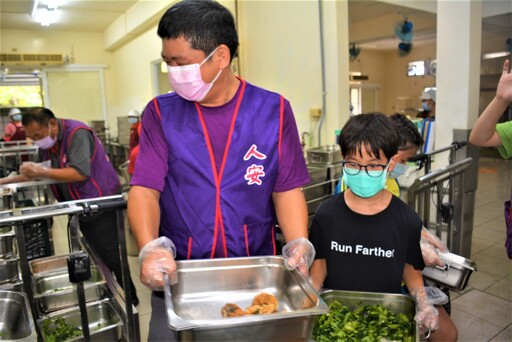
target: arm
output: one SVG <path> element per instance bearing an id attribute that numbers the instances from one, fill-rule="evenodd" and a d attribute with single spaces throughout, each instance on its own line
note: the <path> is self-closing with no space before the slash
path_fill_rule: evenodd
<path id="1" fill-rule="evenodd" d="M 159 191 L 139 186 L 132 186 L 129 192 L 128 201 L 128 217 L 131 230 L 136 240 L 139 250 L 149 242 L 157 238 L 160 224 L 160 207 L 159 203 L 160 195 Z"/>
<path id="2" fill-rule="evenodd" d="M 324 259 L 315 259 L 310 270 L 310 276 L 313 286 L 316 291 L 321 291 L 319 290 L 323 287 L 323 283 L 327 275 L 326 260 Z"/>
<path id="3" fill-rule="evenodd" d="M 512 101 L 512 74 L 509 69 L 510 60 L 506 60 L 503 67 L 503 72 L 498 85 L 496 95 L 477 120 L 471 133 L 469 139 L 470 143 L 477 146 L 492 147 L 502 146 L 502 143 L 496 131 L 496 125 L 500 117 Z"/>
<path id="4" fill-rule="evenodd" d="M 307 207 L 304 195 L 300 188 L 296 188 L 291 190 L 283 192 L 273 192 L 273 199 L 278 221 L 285 238 L 285 241 L 288 242 L 301 237 L 306 238 L 308 237 L 307 228 L 308 219 L 307 214 Z"/>

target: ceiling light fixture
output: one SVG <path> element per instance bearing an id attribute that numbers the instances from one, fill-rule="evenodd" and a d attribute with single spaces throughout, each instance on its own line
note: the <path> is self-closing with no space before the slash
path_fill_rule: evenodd
<path id="1" fill-rule="evenodd" d="M 484 53 L 482 57 L 484 59 L 491 59 L 503 57 L 510 55 L 510 52 L 506 51 L 500 51 L 502 52 L 498 52 Z"/>
<path id="2" fill-rule="evenodd" d="M 49 26 L 57 21 L 59 17 L 59 13 L 57 9 L 59 5 L 59 0 L 48 0 L 41 4 L 39 8 L 40 2 L 39 0 L 34 0 L 34 4 L 33 9 L 31 14 L 35 21 L 41 24 L 41 26 Z"/>

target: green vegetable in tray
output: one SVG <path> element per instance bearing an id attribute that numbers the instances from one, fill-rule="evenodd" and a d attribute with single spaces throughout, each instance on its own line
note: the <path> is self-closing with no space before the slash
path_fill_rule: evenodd
<path id="1" fill-rule="evenodd" d="M 54 320 L 50 319 L 43 321 L 42 328 L 42 334 L 43 332 L 45 342 L 60 342 L 82 336 L 82 332 L 81 329 L 73 325 L 67 323 L 65 319 L 61 317 Z"/>
<path id="2" fill-rule="evenodd" d="M 345 341 L 363 341 L 365 342 L 396 341 L 413 342 L 415 322 L 410 319 L 404 314 L 398 313 L 394 313 L 380 305 L 361 304 L 353 310 L 336 300 L 329 304 L 329 313 L 322 315 L 316 317 L 312 335 L 313 339 L 318 342 Z"/>

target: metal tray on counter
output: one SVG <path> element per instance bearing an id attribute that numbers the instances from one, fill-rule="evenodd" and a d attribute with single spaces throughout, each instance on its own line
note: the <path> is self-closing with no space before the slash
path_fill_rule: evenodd
<path id="1" fill-rule="evenodd" d="M 67 271 L 68 267 L 67 264 L 67 260 L 70 254 L 62 254 L 64 255 L 51 256 L 37 259 L 29 261 L 29 267 L 30 271 L 33 276 L 39 276 L 46 273 L 61 272 Z M 95 265 L 91 261 L 91 265 Z"/>
<path id="2" fill-rule="evenodd" d="M 78 299 L 76 291 L 76 284 L 70 282 L 67 267 L 65 270 L 61 270 L 54 272 L 37 274 L 32 277 L 33 282 L 34 296 L 36 306 L 41 313 L 46 313 L 78 305 Z M 103 276 L 97 266 L 91 265 L 91 279 L 83 283 L 84 287 L 86 302 L 95 301 L 104 298 L 107 291 L 106 286 L 106 282 Z"/>
<path id="3" fill-rule="evenodd" d="M 445 286 L 451 290 L 458 292 L 464 290 L 473 271 L 476 271 L 476 266 L 474 262 L 461 256 L 451 253 L 438 253 L 445 263 L 445 267 L 434 266 L 432 267 L 425 267 L 422 272 L 423 277 Z"/>
<path id="4" fill-rule="evenodd" d="M 19 279 L 18 258 L 13 256 L 7 259 L 0 259 L 0 284 L 4 284 L 18 281 Z"/>
<path id="5" fill-rule="evenodd" d="M 337 145 L 326 145 L 318 147 L 309 149 L 306 151 L 307 157 L 307 164 L 335 164 L 340 162 L 342 160 L 340 147 Z"/>
<path id="6" fill-rule="evenodd" d="M 412 322 L 416 313 L 416 308 L 414 300 L 409 295 L 399 294 L 364 292 L 351 291 L 331 290 L 323 290 L 321 296 L 327 304 L 329 304 L 336 300 L 347 306 L 348 308 L 352 310 L 364 304 L 375 305 L 381 305 L 385 308 L 395 313 L 400 313 L 405 314 Z M 420 341 L 419 326 L 415 323 L 415 332 L 413 337 L 415 341 Z"/>
<path id="7" fill-rule="evenodd" d="M 288 271 L 284 265 L 284 257 L 270 256 L 177 261 L 179 282 L 171 287 L 167 281 L 165 295 L 169 328 L 178 331 L 180 341 L 204 340 L 213 341 L 242 341 L 246 340 L 273 341 L 306 340 L 315 315 L 326 313 L 329 308 L 312 287 L 309 281 L 297 271 Z M 244 309 L 252 304 L 253 297 L 264 292 L 274 295 L 279 303 L 277 313 L 262 315 L 247 315 L 239 317 L 222 317 L 221 310 L 227 303 L 233 303 Z"/>
<path id="8" fill-rule="evenodd" d="M 122 323 L 121 318 L 108 299 L 87 303 L 87 315 L 89 323 L 90 336 L 90 340 L 99 342 L 106 341 L 119 341 L 122 336 Z M 63 318 L 68 325 L 82 329 L 82 324 L 80 310 L 77 306 L 71 308 L 62 310 L 46 315 L 38 320 L 38 325 L 41 329 L 44 341 L 50 340 L 49 336 L 44 334 L 43 326 L 45 323 L 51 327 L 54 321 L 58 318 Z M 83 336 L 62 340 L 61 342 L 74 341 L 83 341 Z"/>
<path id="9" fill-rule="evenodd" d="M 27 295 L 21 292 L 9 291 L 0 290 L 0 340 L 17 341 L 21 342 L 30 341 L 37 341 L 37 333 L 34 325 Z"/>

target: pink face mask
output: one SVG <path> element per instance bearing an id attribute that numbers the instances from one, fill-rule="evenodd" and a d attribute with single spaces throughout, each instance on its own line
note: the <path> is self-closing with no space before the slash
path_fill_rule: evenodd
<path id="1" fill-rule="evenodd" d="M 47 137 L 37 140 L 34 141 L 34 144 L 38 146 L 40 149 L 47 150 L 52 148 L 55 144 L 57 139 L 56 137 L 52 139 L 50 135 L 47 136 Z"/>
<path id="2" fill-rule="evenodd" d="M 202 62 L 183 66 L 168 66 L 168 79 L 175 92 L 181 97 L 190 101 L 200 102 L 205 97 L 212 87 L 214 83 L 220 75 L 222 71 L 222 68 L 211 82 L 212 83 L 205 83 L 202 78 L 200 68 L 215 52 L 217 48 L 209 54 Z"/>

